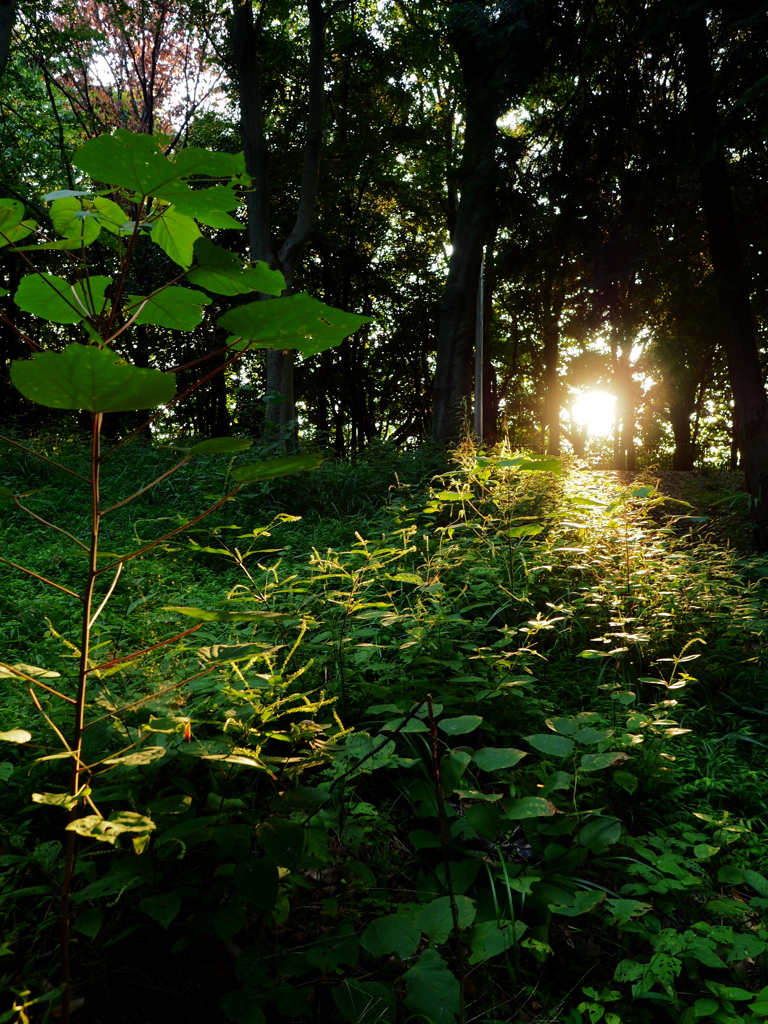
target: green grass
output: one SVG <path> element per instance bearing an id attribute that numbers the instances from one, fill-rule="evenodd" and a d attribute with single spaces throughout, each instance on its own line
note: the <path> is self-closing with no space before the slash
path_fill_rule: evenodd
<path id="1" fill-rule="evenodd" d="M 203 623 L 196 632 L 137 660 L 116 664 L 94 681 L 87 757 L 152 749 L 142 763 L 119 762 L 92 782 L 100 814 L 147 814 L 157 827 L 138 858 L 127 833 L 114 844 L 82 842 L 74 951 L 77 992 L 115 1021 L 159 1018 L 182 1007 L 189 1020 L 370 1021 L 531 1020 L 617 1024 L 708 1019 L 759 1021 L 768 943 L 765 836 L 768 813 L 762 767 L 768 740 L 768 695 L 764 659 L 766 561 L 719 542 L 717 520 L 691 528 L 653 489 L 566 467 L 562 475 L 519 466 L 508 451 L 484 461 L 465 448 L 449 473 L 433 451 L 404 454 L 382 446 L 354 464 L 328 462 L 315 472 L 260 485 L 201 524 L 128 564 L 97 628 L 98 658 L 119 659 L 193 626 L 194 620 L 164 608 L 183 605 L 274 617 Z M 6 988 L 38 997 L 55 978 L 57 858 L 66 818 L 56 805 L 31 805 L 31 794 L 66 791 L 63 761 L 35 759 L 61 749 L 52 726 L 66 729 L 67 707 L 38 690 L 47 726 L 18 680 L 0 679 L 2 727 L 29 729 L 30 744 L 3 744 L 2 899 Z M 66 694 L 78 635 L 76 601 L 0 564 L 0 635 L 4 660 L 54 669 Z M 211 455 L 113 514 L 104 543 L 120 552 L 161 535 L 221 494 L 229 459 Z M 83 567 L 71 541 L 46 531 L 6 501 L 0 517 L 1 554 L 71 587 Z M 71 480 L 22 452 L 3 456 L 4 484 L 31 489 L 29 508 L 86 538 L 89 510 Z M 176 453 L 135 443 L 107 477 L 105 491 L 128 494 L 169 467 Z M 84 454 L 76 442 L 38 441 L 45 452 L 73 467 Z M 451 903 L 467 919 L 457 942 Z M 741 990 L 732 1012 L 720 984 Z"/>

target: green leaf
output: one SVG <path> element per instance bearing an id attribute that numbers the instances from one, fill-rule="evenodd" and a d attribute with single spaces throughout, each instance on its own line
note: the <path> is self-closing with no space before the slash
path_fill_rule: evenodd
<path id="1" fill-rule="evenodd" d="M 434 945 L 441 945 L 446 942 L 453 929 L 453 918 L 449 896 L 443 896 L 431 901 L 420 910 L 415 917 L 415 923 Z M 455 896 L 458 914 L 458 924 L 460 929 L 465 929 L 471 925 L 476 915 L 475 900 L 465 896 Z"/>
<path id="2" fill-rule="evenodd" d="M 72 927 L 77 931 L 91 939 L 95 939 L 102 925 L 104 913 L 103 909 L 94 907 L 79 914 L 73 923 Z"/>
<path id="3" fill-rule="evenodd" d="M 139 410 L 165 404 L 171 401 L 175 393 L 175 376 L 152 369 L 138 368 L 121 362 L 112 350 L 72 343 L 62 353 L 42 352 L 30 360 L 12 361 L 10 373 L 13 384 L 25 397 L 47 407 L 77 410 L 83 409 L 96 413 Z"/>
<path id="4" fill-rule="evenodd" d="M 192 175 L 216 178 L 241 177 L 247 179 L 244 157 L 243 153 L 229 153 L 193 147 L 187 147 L 177 153 L 172 164 L 177 174 L 182 177 Z"/>
<path id="5" fill-rule="evenodd" d="M 166 930 L 178 914 L 181 908 L 181 899 L 177 893 L 172 892 L 143 898 L 139 903 L 139 908 Z"/>
<path id="6" fill-rule="evenodd" d="M 190 450 L 190 454 L 201 454 L 228 453 L 246 450 L 252 446 L 252 440 L 246 438 L 226 437 L 213 438 L 198 442 Z"/>
<path id="7" fill-rule="evenodd" d="M 581 757 L 580 765 L 580 769 L 585 772 L 597 771 L 605 768 L 615 763 L 626 759 L 626 755 L 621 752 L 613 752 L 607 751 L 602 753 L 586 754 Z"/>
<path id="8" fill-rule="evenodd" d="M 360 945 L 373 956 L 385 956 L 394 954 L 404 960 L 415 953 L 421 938 L 420 930 L 408 915 L 395 913 L 383 916 L 369 923 L 360 937 Z"/>
<path id="9" fill-rule="evenodd" d="M 409 1010 L 426 1018 L 433 1024 L 454 1024 L 460 1007 L 459 982 L 448 968 L 445 962 L 435 950 L 430 948 L 424 951 L 415 965 L 407 971 L 404 977 L 407 994 L 404 1001 Z"/>
<path id="10" fill-rule="evenodd" d="M 11 243 L 14 243 L 29 234 L 36 225 L 33 221 L 23 222 L 24 212 L 24 204 L 17 200 L 3 199 L 0 202 L 0 248 Z"/>
<path id="11" fill-rule="evenodd" d="M 148 324 L 162 326 L 177 330 L 191 331 L 202 321 L 202 305 L 211 304 L 211 298 L 200 291 L 177 286 L 161 288 L 149 296 L 130 295 L 126 314 L 130 317 L 140 310 L 134 322 L 139 325 Z"/>
<path id="12" fill-rule="evenodd" d="M 590 820 L 581 830 L 578 835 L 577 842 L 596 853 L 603 853 L 609 845 L 616 843 L 620 839 L 622 828 L 621 823 L 617 818 L 602 816 Z"/>
<path id="13" fill-rule="evenodd" d="M 556 734 L 537 734 L 524 737 L 535 749 L 541 752 L 558 757 L 564 757 L 571 753 L 574 747 L 574 741 L 567 737 Z"/>
<path id="14" fill-rule="evenodd" d="M 348 977 L 342 984 L 332 989 L 333 997 L 337 1007 L 344 1018 L 352 1024 L 395 1024 L 397 1017 L 395 994 L 392 987 L 379 982 L 359 981 Z"/>
<path id="15" fill-rule="evenodd" d="M 768 897 L 768 880 L 760 873 L 752 869 L 744 869 L 744 878 L 751 887 L 762 897 Z"/>
<path id="16" fill-rule="evenodd" d="M 216 323 L 243 341 L 237 347 L 245 347 L 249 342 L 259 347 L 279 350 L 296 349 L 306 357 L 336 346 L 366 323 L 372 322 L 371 318 L 345 312 L 326 305 L 306 294 L 302 293 L 282 298 L 278 301 L 258 301 L 239 306 L 223 315 Z"/>
<path id="17" fill-rule="evenodd" d="M 112 282 L 111 277 L 95 276 L 72 284 L 52 274 L 41 273 L 23 277 L 13 299 L 19 308 L 51 322 L 62 324 L 74 324 L 99 315 L 106 306 L 105 291 Z"/>
<path id="18" fill-rule="evenodd" d="M 639 782 L 636 776 L 631 773 L 621 770 L 617 770 L 613 775 L 613 780 L 624 790 L 631 795 L 637 790 Z"/>
<path id="19" fill-rule="evenodd" d="M 300 867 L 305 844 L 305 830 L 299 823 L 288 819 L 273 818 L 261 825 L 258 831 L 259 836 L 268 857 L 272 859 L 277 865 L 291 869 L 296 869 Z"/>
<path id="20" fill-rule="evenodd" d="M 32 738 L 32 735 L 26 730 L 16 728 L 8 731 L 0 732 L 0 741 L 8 742 L 18 744 L 28 743 Z"/>
<path id="21" fill-rule="evenodd" d="M 91 214 L 85 209 L 81 200 L 76 197 L 65 197 L 54 200 L 49 211 L 54 230 L 59 234 L 79 246 L 86 246 L 92 243 L 99 235 L 101 231 L 101 225 L 98 218 Z"/>
<path id="22" fill-rule="evenodd" d="M 473 715 L 465 715 L 454 718 L 442 720 L 437 723 L 440 729 L 450 736 L 464 735 L 472 732 L 481 724 L 483 720 L 481 716 Z"/>
<path id="23" fill-rule="evenodd" d="M 593 890 L 582 890 L 575 893 L 572 903 L 561 905 L 551 905 L 549 909 L 554 913 L 568 917 L 575 917 L 589 912 L 594 909 L 602 902 L 605 897 L 605 893 Z"/>
<path id="24" fill-rule="evenodd" d="M 222 185 L 201 189 L 191 189 L 183 182 L 165 187 L 154 193 L 173 205 L 179 213 L 191 217 L 208 226 L 219 229 L 245 229 L 245 224 L 232 217 L 228 211 L 236 210 L 240 204 L 239 198 L 231 187 Z"/>
<path id="25" fill-rule="evenodd" d="M 134 133 L 118 128 L 112 135 L 102 135 L 85 143 L 74 156 L 73 163 L 92 178 L 106 184 L 122 186 L 142 196 L 158 193 L 162 186 L 178 179 L 180 174 L 163 154 L 158 138 L 151 135 Z"/>
<path id="26" fill-rule="evenodd" d="M 519 820 L 537 817 L 551 816 L 557 813 L 557 808 L 548 800 L 538 797 L 525 797 L 513 801 L 506 807 L 505 818 L 509 820 Z"/>
<path id="27" fill-rule="evenodd" d="M 68 810 L 75 806 L 81 798 L 80 796 L 75 797 L 67 793 L 32 793 L 32 801 L 37 804 L 62 807 Z"/>
<path id="28" fill-rule="evenodd" d="M 170 206 L 165 208 L 161 216 L 152 223 L 152 239 L 173 261 L 186 270 L 192 266 L 195 242 L 203 236 L 193 219 L 177 211 L 175 207 Z"/>
<path id="29" fill-rule="evenodd" d="M 101 762 L 102 764 L 115 765 L 135 766 L 148 764 L 163 757 L 167 752 L 165 747 L 157 746 L 147 746 L 128 754 L 105 759 Z"/>
<path id="30" fill-rule="evenodd" d="M 205 621 L 229 622 L 269 620 L 273 621 L 293 617 L 285 613 L 259 612 L 233 612 L 224 610 L 215 611 L 193 607 L 181 606 L 163 606 L 164 611 L 174 612 Z"/>
<path id="31" fill-rule="evenodd" d="M 247 901 L 257 910 L 272 910 L 277 903 L 279 892 L 279 874 L 278 865 L 270 858 L 265 857 L 260 859 L 251 858 L 237 865 L 233 877 L 235 893 L 241 898 Z"/>
<path id="32" fill-rule="evenodd" d="M 314 470 L 321 464 L 322 459 L 314 455 L 296 455 L 238 467 L 232 471 L 232 477 L 242 483 L 261 481 L 275 478 L 299 472 Z"/>
<path id="33" fill-rule="evenodd" d="M 131 235 L 134 230 L 134 224 L 122 208 L 115 202 L 104 197 L 94 197 L 93 202 L 99 222 L 104 228 L 114 234 L 120 236 Z"/>
<path id="34" fill-rule="evenodd" d="M 155 828 L 154 823 L 148 818 L 137 813 L 123 811 L 110 815 L 109 819 L 105 819 L 100 815 L 94 814 L 81 817 L 69 823 L 65 828 L 85 837 L 113 844 L 121 834 L 134 832 L 139 833 L 147 833 Z"/>
<path id="35" fill-rule="evenodd" d="M 0 665 L 0 677 L 15 678 L 24 678 L 24 676 L 32 676 L 42 678 L 55 678 L 60 677 L 60 673 L 56 671 L 46 669 L 36 666 L 20 663 L 13 665 Z"/>
<path id="36" fill-rule="evenodd" d="M 472 758 L 482 770 L 491 772 L 513 767 L 528 754 L 514 748 L 482 748 L 474 752 Z"/>
<path id="37" fill-rule="evenodd" d="M 258 292 L 278 297 L 286 286 L 282 272 L 270 270 L 266 263 L 260 262 L 253 267 L 244 267 L 241 258 L 235 254 L 214 244 L 208 238 L 202 237 L 195 243 L 194 252 L 197 264 L 186 274 L 190 283 L 218 294 L 230 296 L 252 292 Z"/>
<path id="38" fill-rule="evenodd" d="M 473 930 L 470 942 L 472 952 L 469 958 L 470 965 L 484 962 L 512 947 L 520 939 L 527 929 L 526 923 L 519 921 L 515 922 L 503 921 L 498 922 L 494 920 L 478 924 Z"/>
<path id="39" fill-rule="evenodd" d="M 513 539 L 536 536 L 543 531 L 544 527 L 538 524 L 526 524 L 504 531 L 504 536 Z"/>

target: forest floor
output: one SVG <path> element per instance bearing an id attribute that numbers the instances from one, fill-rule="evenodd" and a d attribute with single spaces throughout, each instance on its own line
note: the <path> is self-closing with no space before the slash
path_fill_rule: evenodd
<path id="1" fill-rule="evenodd" d="M 94 682 L 87 713 L 93 804 L 107 820 L 149 829 L 145 836 L 83 839 L 75 889 L 71 954 L 81 1024 L 152 1024 L 180 1014 L 191 1024 L 227 1020 L 237 1024 L 693 1024 L 705 1020 L 758 1024 L 768 1016 L 768 814 L 763 755 L 768 746 L 768 666 L 765 651 L 768 562 L 748 553 L 749 523 L 737 473 L 631 473 L 554 467 L 532 455 L 467 456 L 448 474 L 430 452 L 401 456 L 383 451 L 354 463 L 336 463 L 258 488 L 199 530 L 128 563 L 94 641 L 111 656 L 145 651 Z M 68 711 L 45 690 L 31 703 L 13 678 L 0 678 L 2 727 L 29 731 L 31 743 L 8 742 L 0 752 L 0 991 L 17 1009 L 0 1008 L 0 1021 L 44 1023 L 57 982 L 58 900 L 67 772 L 57 731 L 68 729 Z M 58 671 L 66 700 L 78 623 L 69 597 L 0 565 L 0 636 L 6 661 Z M 221 484 L 229 460 L 211 456 L 201 471 L 160 487 L 109 521 L 109 548 L 121 552 L 165 531 Z M 36 571 L 76 581 L 83 568 L 56 536 L 38 532 L 9 501 L 0 511 L 0 548 Z M 53 476 L 34 507 L 85 536 L 88 504 Z M 108 484 L 132 493 L 162 453 L 137 444 Z M 179 617 L 202 610 L 209 616 L 192 636 L 152 648 L 190 624 Z M 9 461 L 9 483 L 21 492 L 28 463 Z"/>

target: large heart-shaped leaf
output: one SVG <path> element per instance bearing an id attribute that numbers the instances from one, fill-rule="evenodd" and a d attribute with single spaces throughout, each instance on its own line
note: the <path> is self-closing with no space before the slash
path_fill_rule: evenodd
<path id="1" fill-rule="evenodd" d="M 4 199 L 0 201 L 0 248 L 6 245 L 17 241 L 29 234 L 36 225 L 34 221 L 23 221 L 24 211 L 24 204 L 16 200 Z"/>
<path id="2" fill-rule="evenodd" d="M 72 284 L 52 274 L 39 273 L 25 276 L 21 281 L 14 296 L 14 301 L 19 308 L 54 323 L 65 324 L 75 324 L 99 314 L 105 306 L 105 291 L 112 282 L 111 278 L 103 276 L 94 276 Z"/>
<path id="3" fill-rule="evenodd" d="M 251 343 L 259 347 L 279 350 L 296 349 L 306 356 L 314 355 L 339 344 L 366 323 L 371 322 L 371 318 L 345 312 L 326 305 L 304 293 L 281 298 L 279 302 L 259 301 L 246 304 L 229 311 L 217 323 L 242 341 L 236 348 Z"/>
<path id="4" fill-rule="evenodd" d="M 152 225 L 152 239 L 173 261 L 186 270 L 190 268 L 193 262 L 193 253 L 195 243 L 202 235 L 194 219 L 180 212 L 173 205 L 165 208 L 162 214 Z"/>
<path id="5" fill-rule="evenodd" d="M 141 195 L 156 195 L 163 186 L 179 178 L 180 173 L 163 153 L 157 138 L 151 135 L 134 133 L 119 128 L 111 135 L 102 135 L 87 142 L 75 155 L 72 162 L 93 179 L 126 188 Z"/>
<path id="6" fill-rule="evenodd" d="M 219 185 L 203 189 L 192 189 L 183 182 L 178 182 L 162 188 L 156 195 L 160 195 L 164 200 L 172 204 L 179 213 L 192 217 L 204 224 L 217 229 L 232 228 L 243 230 L 245 225 L 231 216 L 229 212 L 238 208 L 240 199 L 231 187 Z"/>
<path id="7" fill-rule="evenodd" d="M 202 305 L 210 304 L 211 299 L 201 291 L 175 286 L 161 289 L 149 296 L 129 295 L 129 305 L 126 312 L 129 317 L 139 310 L 134 323 L 157 325 L 184 331 L 191 331 L 202 321 Z"/>
<path id="8" fill-rule="evenodd" d="M 235 254 L 212 243 L 209 239 L 202 237 L 196 242 L 194 250 L 197 263 L 188 274 L 187 278 L 191 283 L 221 295 L 246 294 L 253 291 L 275 296 L 279 296 L 285 288 L 285 281 L 282 273 L 268 269 L 267 263 L 259 262 L 253 267 L 244 267 L 241 259 Z"/>
<path id="9" fill-rule="evenodd" d="M 449 969 L 445 962 L 434 949 L 427 949 L 421 955 L 418 961 L 404 976 L 407 992 L 405 1004 L 412 1012 L 425 1018 L 435 1024 L 454 1024 L 460 1008 L 460 995 L 459 982 Z"/>
<path id="10" fill-rule="evenodd" d="M 84 209 L 82 201 L 76 197 L 62 197 L 53 202 L 49 211 L 54 229 L 67 240 L 73 244 L 85 246 L 89 245 L 100 235 L 101 225 L 97 217 Z"/>
<path id="11" fill-rule="evenodd" d="M 112 350 L 72 343 L 61 353 L 44 352 L 36 354 L 32 360 L 12 361 L 10 371 L 12 383 L 25 397 L 47 407 L 77 410 L 84 409 L 94 413 L 129 411 L 150 408 L 170 402 L 175 395 L 175 377 L 156 370 L 139 368 L 123 363 Z"/>

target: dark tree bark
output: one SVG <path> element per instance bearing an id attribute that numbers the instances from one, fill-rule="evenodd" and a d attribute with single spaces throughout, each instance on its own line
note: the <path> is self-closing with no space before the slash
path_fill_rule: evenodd
<path id="1" fill-rule="evenodd" d="M 310 39 L 307 111 L 299 201 L 294 225 L 278 251 L 274 251 L 271 237 L 268 150 L 265 136 L 260 81 L 260 19 L 255 22 L 251 0 L 233 0 L 232 40 L 241 112 L 241 131 L 247 170 L 254 180 L 254 188 L 248 195 L 247 204 L 249 240 L 252 260 L 264 261 L 281 270 L 285 278 L 287 293 L 292 292 L 295 275 L 313 223 L 321 153 L 325 90 L 324 83 L 325 36 L 327 17 L 320 0 L 307 0 Z M 266 389 L 267 399 L 264 440 L 294 448 L 297 442 L 293 378 L 294 352 L 267 351 Z"/>
<path id="2" fill-rule="evenodd" d="M 15 22 L 17 10 L 17 4 L 16 0 L 0 0 L 0 77 L 4 73 L 7 66 L 10 55 L 12 33 Z"/>
<path id="3" fill-rule="evenodd" d="M 465 91 L 463 148 L 458 178 L 461 197 L 458 205 L 448 275 L 440 311 L 436 364 L 433 386 L 433 437 L 440 442 L 458 438 L 472 391 L 478 291 L 483 248 L 493 229 L 496 216 L 496 148 L 498 137 L 497 121 L 501 114 L 502 96 L 493 71 L 493 55 L 484 33 L 461 32 L 455 39 L 454 44 L 461 67 Z M 467 6 L 484 15 L 484 4 L 471 0 Z"/>
<path id="4" fill-rule="evenodd" d="M 753 500 L 754 545 L 757 551 L 768 551 L 768 404 L 750 301 L 750 284 L 742 253 L 723 141 L 717 134 L 719 118 L 714 87 L 710 39 L 705 9 L 689 9 L 678 25 L 683 49 L 688 110 L 699 169 L 702 208 L 705 220 L 720 309 L 722 334 L 734 404 L 734 436 L 740 455 L 747 489 Z"/>

